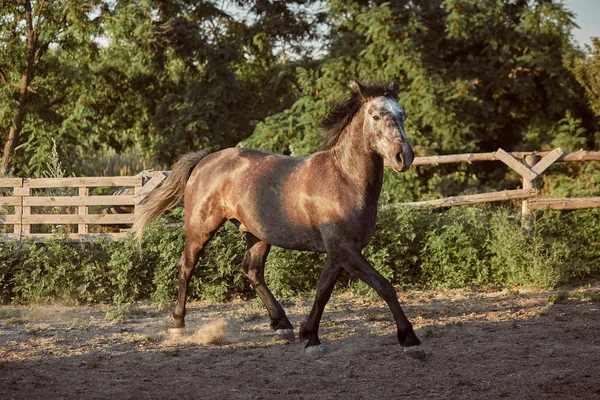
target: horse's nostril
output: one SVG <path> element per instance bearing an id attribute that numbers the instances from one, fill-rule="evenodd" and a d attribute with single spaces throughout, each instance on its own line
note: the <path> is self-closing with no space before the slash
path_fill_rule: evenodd
<path id="1" fill-rule="evenodd" d="M 404 164 L 404 161 L 401 153 L 397 153 L 395 159 L 396 157 L 396 162 L 400 164 Z"/>

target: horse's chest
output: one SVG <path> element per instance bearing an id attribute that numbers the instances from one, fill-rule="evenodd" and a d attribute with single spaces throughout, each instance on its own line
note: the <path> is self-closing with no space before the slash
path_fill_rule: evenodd
<path id="1" fill-rule="evenodd" d="M 368 244 L 375 232 L 376 228 L 376 211 L 369 210 L 369 212 L 365 212 L 363 216 L 352 224 L 357 227 L 355 231 L 355 240 L 359 243 L 361 248 L 363 248 Z"/>

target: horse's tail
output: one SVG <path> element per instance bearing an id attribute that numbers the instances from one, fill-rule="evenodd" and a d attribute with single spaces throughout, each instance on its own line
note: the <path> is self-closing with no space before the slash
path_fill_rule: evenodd
<path id="1" fill-rule="evenodd" d="M 183 155 L 174 165 L 171 172 L 162 185 L 152 190 L 142 201 L 136 209 L 132 230 L 135 234 L 136 239 L 140 242 L 144 230 L 148 223 L 162 213 L 178 204 L 183 197 L 186 184 L 194 168 L 209 153 L 202 151 Z"/>

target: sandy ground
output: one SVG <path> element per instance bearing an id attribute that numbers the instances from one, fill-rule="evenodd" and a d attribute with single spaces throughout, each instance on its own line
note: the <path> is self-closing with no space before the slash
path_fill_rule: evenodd
<path id="1" fill-rule="evenodd" d="M 279 340 L 268 327 L 268 318 L 257 301 L 222 304 L 192 303 L 188 310 L 188 336 L 178 339 L 170 338 L 166 332 L 170 323 L 167 311 L 157 311 L 148 305 L 136 305 L 116 316 L 127 317 L 121 322 L 106 320 L 107 307 L 0 306 L 0 399 L 100 398 L 105 399 L 273 399 L 278 398 L 303 399 L 432 398 L 441 399 L 484 398 L 547 399 L 600 398 L 600 285 L 599 281 L 557 292 L 516 291 L 478 292 L 464 290 L 399 293 L 406 311 L 429 354 L 424 362 L 406 358 L 397 343 L 391 315 L 382 301 L 347 295 L 334 296 L 327 307 L 321 326 L 321 339 L 328 353 L 319 359 L 304 354 L 302 343 Z M 309 311 L 312 301 L 305 298 L 283 304 L 296 327 Z"/>

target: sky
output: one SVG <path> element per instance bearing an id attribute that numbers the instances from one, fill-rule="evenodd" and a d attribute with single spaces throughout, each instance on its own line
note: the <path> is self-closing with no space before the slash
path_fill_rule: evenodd
<path id="1" fill-rule="evenodd" d="M 574 38 L 581 44 L 591 44 L 590 37 L 600 37 L 600 0 L 563 0 L 563 3 L 572 11 L 576 14 L 575 21 L 580 28 L 578 29 L 573 29 Z"/>

